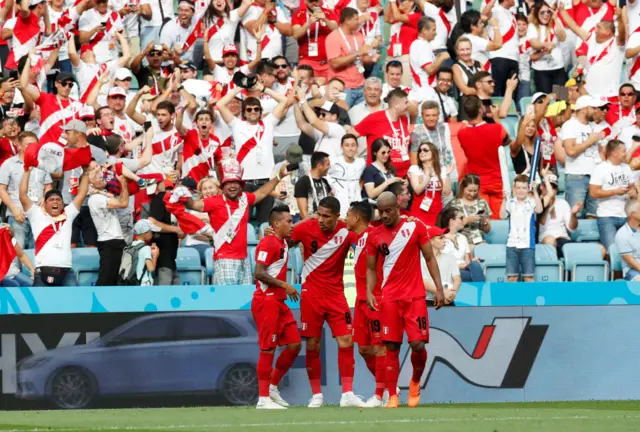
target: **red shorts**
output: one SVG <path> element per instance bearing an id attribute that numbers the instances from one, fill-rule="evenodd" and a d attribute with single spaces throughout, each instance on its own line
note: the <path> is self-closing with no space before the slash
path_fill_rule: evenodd
<path id="1" fill-rule="evenodd" d="M 279 346 L 301 342 L 297 324 L 291 311 L 283 300 L 278 300 L 261 297 L 254 297 L 251 306 L 252 313 L 257 326 L 260 350 L 268 350 L 273 349 Z"/>
<path id="2" fill-rule="evenodd" d="M 302 59 L 299 61 L 299 65 L 307 65 L 313 68 L 314 73 L 314 77 L 321 77 L 327 79 L 329 70 L 329 63 L 325 60 L 323 61 L 307 59 Z"/>
<path id="3" fill-rule="evenodd" d="M 352 334 L 352 320 L 350 310 L 344 295 L 340 295 L 333 298 L 316 298 L 303 294 L 301 297 L 300 305 L 301 335 L 306 338 L 320 338 L 322 335 L 322 328 L 325 321 L 329 324 L 333 338 Z"/>
<path id="4" fill-rule="evenodd" d="M 358 300 L 354 308 L 353 335 L 353 341 L 361 346 L 382 345 L 381 330 L 381 324 L 379 315 L 379 311 L 374 311 L 370 310 L 365 300 Z"/>
<path id="5" fill-rule="evenodd" d="M 424 297 L 419 298 L 405 299 L 385 302 L 381 304 L 380 311 L 380 318 L 382 325 L 382 340 L 397 343 L 402 343 L 403 337 L 403 333 L 406 332 L 409 342 L 416 341 L 423 341 L 428 342 L 429 338 L 429 331 L 427 309 L 426 301 Z"/>

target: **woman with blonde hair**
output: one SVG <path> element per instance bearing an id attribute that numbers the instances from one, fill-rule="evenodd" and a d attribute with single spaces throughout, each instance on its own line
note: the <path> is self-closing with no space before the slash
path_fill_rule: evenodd
<path id="1" fill-rule="evenodd" d="M 206 267 L 206 257 L 205 253 L 208 248 L 212 247 L 211 237 L 207 236 L 193 235 L 190 234 L 185 236 L 182 246 L 197 249 L 200 255 L 202 265 Z M 213 177 L 203 177 L 198 183 L 197 188 L 199 199 L 208 198 L 220 194 L 219 182 Z M 205 212 L 199 212 L 192 210 L 186 210 L 206 223 L 210 222 L 208 214 Z"/>
<path id="2" fill-rule="evenodd" d="M 437 218 L 443 207 L 443 196 L 448 197 L 452 192 L 451 182 L 449 178 L 454 165 L 447 167 L 447 172 L 443 172 L 437 147 L 432 142 L 423 142 L 418 149 L 418 161 L 416 165 L 412 165 L 408 172 L 409 180 L 414 193 L 414 196 L 411 208 L 411 215 L 418 218 L 428 226 L 435 226 Z"/>

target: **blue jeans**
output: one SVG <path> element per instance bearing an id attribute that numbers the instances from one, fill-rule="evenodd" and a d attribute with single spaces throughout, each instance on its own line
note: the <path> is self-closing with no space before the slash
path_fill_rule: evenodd
<path id="1" fill-rule="evenodd" d="M 145 49 L 150 42 L 154 41 L 158 44 L 160 43 L 159 38 L 160 26 L 156 27 L 141 27 L 140 30 L 140 35 L 139 33 L 140 38 L 141 52 Z"/>
<path id="2" fill-rule="evenodd" d="M 640 280 L 640 272 L 634 269 L 632 269 L 630 268 L 625 275 L 624 279 L 628 281 L 636 281 Z"/>
<path id="3" fill-rule="evenodd" d="M 512 276 L 533 277 L 535 272 L 535 248 L 528 248 L 520 249 L 512 247 L 507 247 L 506 252 L 506 276 L 508 277 Z"/>
<path id="4" fill-rule="evenodd" d="M 465 269 L 460 270 L 460 273 L 462 282 L 485 282 L 485 277 L 482 268 L 481 264 L 473 260 Z"/>
<path id="5" fill-rule="evenodd" d="M 34 247 L 34 242 L 32 230 L 29 221 L 27 220 L 23 223 L 18 223 L 12 215 L 7 217 L 9 224 L 14 231 L 14 236 L 19 246 L 23 249 L 30 249 Z"/>
<path id="6" fill-rule="evenodd" d="M 565 174 L 565 198 L 571 208 L 579 202 L 584 204 L 584 208 L 579 217 L 582 218 L 586 216 L 596 216 L 597 202 L 589 196 L 588 189 L 589 187 L 590 175 L 579 175 Z"/>
<path id="7" fill-rule="evenodd" d="M 33 280 L 28 276 L 22 273 L 18 273 L 17 275 L 12 278 L 5 278 L 0 281 L 0 286 L 5 287 L 27 287 L 32 286 Z"/>
<path id="8" fill-rule="evenodd" d="M 361 102 L 364 101 L 363 86 L 356 88 L 345 88 L 345 93 L 347 97 L 346 100 L 347 105 L 351 108 Z"/>
<path id="9" fill-rule="evenodd" d="M 618 230 L 626 223 L 627 219 L 623 217 L 597 217 L 597 223 L 598 229 L 600 236 L 600 241 L 603 245 L 608 252 L 610 245 L 615 243 L 615 237 Z"/>

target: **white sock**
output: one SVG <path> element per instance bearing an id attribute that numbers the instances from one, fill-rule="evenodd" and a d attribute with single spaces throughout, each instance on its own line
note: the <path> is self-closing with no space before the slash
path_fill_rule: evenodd
<path id="1" fill-rule="evenodd" d="M 270 391 L 274 391 L 278 390 L 278 387 L 276 385 L 270 384 L 269 389 Z"/>

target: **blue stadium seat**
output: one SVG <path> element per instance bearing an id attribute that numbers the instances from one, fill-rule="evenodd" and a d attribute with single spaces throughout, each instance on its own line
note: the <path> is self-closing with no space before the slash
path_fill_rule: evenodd
<path id="1" fill-rule="evenodd" d="M 577 228 L 574 232 L 570 233 L 570 236 L 573 241 L 580 242 L 600 242 L 600 236 L 599 231 L 597 225 L 597 221 L 594 219 L 579 219 Z"/>
<path id="2" fill-rule="evenodd" d="M 100 263 L 100 258 L 97 248 L 74 248 L 72 251 L 72 265 L 75 272 L 78 283 L 81 286 L 93 286 L 97 282 Z"/>
<path id="3" fill-rule="evenodd" d="M 506 130 L 512 140 L 514 140 L 517 136 L 519 119 L 510 115 L 500 120 L 501 123 Z"/>
<path id="4" fill-rule="evenodd" d="M 292 284 L 296 283 L 300 283 L 302 270 L 302 258 L 301 253 L 299 247 L 294 247 L 289 249 L 289 256 L 287 278 L 288 282 Z"/>
<path id="5" fill-rule="evenodd" d="M 485 260 L 482 264 L 487 282 L 506 282 L 506 248 L 505 244 L 480 244 L 474 248 L 473 252 L 475 257 Z"/>
<path id="6" fill-rule="evenodd" d="M 509 226 L 509 220 L 490 220 L 491 227 L 491 231 L 484 236 L 487 243 L 491 244 L 506 245 L 508 236 Z"/>
<path id="7" fill-rule="evenodd" d="M 534 280 L 537 282 L 560 282 L 564 280 L 564 266 L 562 261 L 558 260 L 556 249 L 551 245 L 537 244 L 535 254 L 535 271 Z"/>
<path id="8" fill-rule="evenodd" d="M 35 249 L 23 249 L 24 253 L 25 253 L 34 267 L 35 269 Z M 27 276 L 31 276 L 31 274 L 28 268 L 23 265 L 22 264 L 21 272 Z"/>
<path id="9" fill-rule="evenodd" d="M 601 282 L 609 280 L 609 266 L 607 262 L 602 259 L 601 246 L 596 243 L 571 243 L 563 245 L 563 252 L 565 260 L 567 272 L 571 274 L 570 281 L 587 282 Z"/>
<path id="10" fill-rule="evenodd" d="M 257 233 L 255 228 L 252 224 L 248 224 L 247 229 L 247 237 L 248 243 L 253 245 L 257 245 L 258 241 L 258 238 Z"/>
<path id="11" fill-rule="evenodd" d="M 518 115 L 518 113 L 516 109 L 515 103 L 512 101 L 507 115 L 509 117 L 515 117 L 517 121 Z M 492 97 L 492 103 L 500 107 L 504 99 L 503 97 Z M 502 118 L 501 121 L 503 120 Z"/>
<path id="12" fill-rule="evenodd" d="M 264 237 L 264 233 L 265 229 L 269 226 L 269 223 L 267 222 L 263 222 L 259 227 L 259 236 L 260 238 Z"/>
<path id="13" fill-rule="evenodd" d="M 181 285 L 202 285 L 204 282 L 204 278 L 205 272 L 201 265 L 201 262 L 199 253 L 196 249 L 184 247 L 178 249 L 176 264 L 180 279 Z"/>
<path id="14" fill-rule="evenodd" d="M 526 113 L 526 109 L 527 105 L 531 104 L 532 100 L 532 97 L 526 96 L 528 97 L 522 97 L 519 102 L 520 110 L 520 114 L 523 115 Z"/>
<path id="15" fill-rule="evenodd" d="M 247 252 L 250 263 L 251 271 L 252 275 L 254 274 L 255 270 L 255 254 L 256 246 L 254 245 L 248 245 L 248 247 Z"/>
<path id="16" fill-rule="evenodd" d="M 213 255 L 214 249 L 212 246 L 205 251 L 205 260 L 206 264 L 205 273 L 206 283 L 213 283 L 214 265 Z"/>
<path id="17" fill-rule="evenodd" d="M 617 250 L 617 247 L 615 243 L 610 245 L 608 252 L 610 258 L 610 262 L 611 270 L 610 280 L 614 280 L 614 272 L 622 272 L 622 260 Z"/>
<path id="18" fill-rule="evenodd" d="M 565 190 L 565 178 L 564 169 L 558 168 L 558 194 L 563 194 Z"/>

